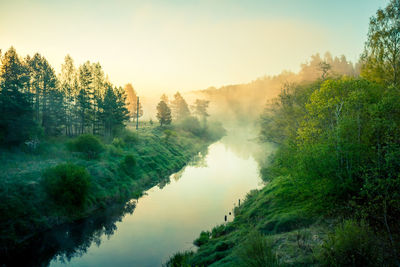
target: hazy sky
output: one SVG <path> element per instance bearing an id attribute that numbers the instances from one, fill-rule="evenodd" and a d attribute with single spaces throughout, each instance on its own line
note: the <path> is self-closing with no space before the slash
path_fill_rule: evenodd
<path id="1" fill-rule="evenodd" d="M 318 52 L 322 54 L 329 50 L 334 55 L 344 55 L 355 62 L 362 51 L 368 28 L 369 17 L 375 14 L 377 9 L 386 5 L 388 0 L 268 0 L 261 1 L 243 0 L 219 0 L 199 1 L 181 0 L 161 1 L 95 0 L 91 1 L 77 0 L 25 0 L 0 0 L 0 47 L 3 51 L 13 45 L 21 56 L 38 52 L 45 56 L 58 72 L 66 54 L 70 54 L 78 65 L 87 60 L 100 62 L 112 82 L 119 86 L 131 82 L 139 94 L 152 95 L 162 92 L 170 93 L 179 90 L 183 91 L 237 83 L 247 82 L 266 74 L 276 74 L 285 69 L 297 71 L 300 64 L 306 61 L 311 54 Z"/>

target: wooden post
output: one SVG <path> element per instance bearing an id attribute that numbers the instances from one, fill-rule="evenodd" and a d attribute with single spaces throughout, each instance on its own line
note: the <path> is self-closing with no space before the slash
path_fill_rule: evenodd
<path id="1" fill-rule="evenodd" d="M 137 96 L 137 111 L 136 126 L 136 130 L 138 130 L 138 126 L 139 112 L 139 96 Z"/>

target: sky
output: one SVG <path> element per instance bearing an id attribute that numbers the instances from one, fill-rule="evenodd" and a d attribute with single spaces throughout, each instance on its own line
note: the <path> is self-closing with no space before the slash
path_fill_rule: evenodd
<path id="1" fill-rule="evenodd" d="M 0 48 L 4 51 L 13 45 L 21 56 L 38 52 L 47 58 L 58 73 L 66 55 L 70 54 L 78 66 L 87 60 L 100 63 L 112 82 L 120 87 L 130 81 L 139 95 L 154 95 L 179 91 L 187 91 L 231 84 L 245 83 L 265 75 L 275 75 L 283 70 L 298 71 L 300 64 L 306 62 L 312 54 L 330 52 L 334 55 L 344 55 L 353 62 L 357 61 L 363 49 L 368 29 L 369 18 L 374 15 L 377 9 L 385 7 L 389 0 L 238 0 L 145 0 L 138 1 L 120 0 L 71 0 L 67 1 L 55 0 L 0 0 Z"/>

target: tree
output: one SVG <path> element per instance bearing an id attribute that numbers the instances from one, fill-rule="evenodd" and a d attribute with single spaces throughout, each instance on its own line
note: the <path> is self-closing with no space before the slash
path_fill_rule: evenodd
<path id="1" fill-rule="evenodd" d="M 77 75 L 73 60 L 68 54 L 65 58 L 64 62 L 61 66 L 61 72 L 59 76 L 60 83 L 61 89 L 65 97 L 65 112 L 66 117 L 65 121 L 66 127 L 66 135 L 73 135 L 77 128 L 75 116 L 76 112 L 75 107 L 76 109 L 76 104 L 78 92 Z"/>
<path id="2" fill-rule="evenodd" d="M 167 104 L 169 104 L 169 100 L 167 95 L 165 94 L 164 93 L 161 97 L 161 100 L 165 102 L 165 104 L 169 105 Z"/>
<path id="3" fill-rule="evenodd" d="M 127 96 L 127 109 L 128 107 L 130 117 L 135 121 L 137 117 L 137 95 L 132 85 L 132 84 L 129 83 L 125 85 L 124 89 Z M 139 117 L 143 116 L 143 110 L 141 102 L 139 104 Z"/>
<path id="4" fill-rule="evenodd" d="M 0 70 L 0 138 L 0 143 L 8 145 L 13 145 L 21 143 L 31 136 L 38 132 L 37 124 L 34 122 L 33 115 L 34 115 L 29 91 L 29 74 L 28 69 L 19 58 L 14 48 L 12 47 L 3 55 Z"/>
<path id="5" fill-rule="evenodd" d="M 400 4 L 400 0 L 391 0 L 385 9 L 379 9 L 374 17 L 370 18 L 368 37 L 362 57 L 362 62 L 361 75 L 366 78 L 381 83 L 399 85 L 400 83 Z"/>
<path id="6" fill-rule="evenodd" d="M 117 88 L 113 89 L 112 85 L 106 82 L 106 89 L 103 101 L 99 104 L 100 110 L 100 118 L 104 127 L 104 132 L 105 136 L 110 137 L 112 136 L 114 131 L 118 129 L 123 127 L 126 120 L 130 117 L 128 116 L 129 112 L 126 108 L 125 103 L 126 99 L 125 92 L 122 88 Z"/>
<path id="7" fill-rule="evenodd" d="M 176 121 L 180 121 L 190 116 L 190 111 L 187 103 L 184 98 L 183 98 L 179 92 L 178 92 L 174 95 L 174 99 L 171 102 L 171 107 L 173 112 L 174 118 Z"/>
<path id="8" fill-rule="evenodd" d="M 87 127 L 92 126 L 93 118 L 94 102 L 93 79 L 90 62 L 86 62 L 80 66 L 79 71 L 79 93 L 77 99 L 77 113 L 79 120 L 79 124 L 80 132 L 82 135 Z"/>
<path id="9" fill-rule="evenodd" d="M 171 115 L 171 111 L 167 104 L 162 100 L 161 100 L 157 106 L 157 119 L 159 120 L 160 124 L 160 126 L 167 125 L 171 124 L 172 120 Z"/>
<path id="10" fill-rule="evenodd" d="M 196 99 L 196 100 L 193 106 L 194 114 L 201 118 L 203 120 L 204 126 L 206 122 L 206 118 L 210 115 L 207 112 L 208 107 L 209 105 L 209 101 L 205 100 Z"/>

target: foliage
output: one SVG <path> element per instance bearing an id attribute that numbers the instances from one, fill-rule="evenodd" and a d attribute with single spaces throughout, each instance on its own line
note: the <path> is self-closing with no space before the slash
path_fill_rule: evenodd
<path id="1" fill-rule="evenodd" d="M 43 174 L 43 184 L 46 191 L 50 198 L 58 205 L 68 209 L 78 208 L 82 208 L 87 201 L 89 189 L 91 182 L 91 177 L 84 167 L 69 163 L 65 163 L 46 169 Z"/>
<path id="2" fill-rule="evenodd" d="M 127 110 L 128 108 L 130 119 L 131 117 L 134 121 L 138 118 L 136 117 L 142 117 L 143 115 L 143 109 L 142 104 L 139 100 L 139 107 L 137 106 L 138 102 L 138 97 L 132 85 L 132 84 L 129 83 L 124 86 L 124 90 L 127 96 L 126 100 L 127 104 Z"/>
<path id="3" fill-rule="evenodd" d="M 201 125 L 199 121 L 196 117 L 190 116 L 189 116 L 179 122 L 178 126 L 184 130 L 190 132 L 195 135 L 198 136 L 202 136 L 204 133 L 204 129 Z"/>
<path id="4" fill-rule="evenodd" d="M 112 144 L 113 146 L 117 147 L 122 148 L 126 145 L 123 139 L 117 137 L 113 139 Z"/>
<path id="5" fill-rule="evenodd" d="M 400 59 L 399 55 L 400 51 L 400 31 L 399 27 L 400 19 L 400 1 L 396 0 L 391 0 L 385 8 L 377 11 L 375 16 L 370 19 L 368 37 L 363 54 L 361 59 L 363 63 L 361 71 L 361 75 L 367 79 L 388 85 L 392 84 L 396 86 L 400 86 Z"/>
<path id="6" fill-rule="evenodd" d="M 160 124 L 161 127 L 167 125 L 171 124 L 172 120 L 171 113 L 171 111 L 167 104 L 163 101 L 160 101 L 158 105 L 157 106 L 157 119 L 159 120 Z"/>
<path id="7" fill-rule="evenodd" d="M 210 238 L 211 233 L 207 231 L 203 231 L 199 234 L 201 235 L 196 239 L 194 240 L 193 244 L 199 247 L 208 242 Z"/>
<path id="8" fill-rule="evenodd" d="M 189 267 L 191 266 L 189 262 L 190 257 L 195 253 L 192 251 L 186 251 L 184 252 L 180 252 L 176 253 L 172 256 L 170 258 L 167 262 L 167 263 L 162 266 L 169 267 Z"/>
<path id="9" fill-rule="evenodd" d="M 30 106 L 32 96 L 29 92 L 29 77 L 28 70 L 21 60 L 19 58 L 14 48 L 12 47 L 3 55 L 0 67 L 0 111 L 1 115 L 0 120 L 0 144 L 11 146 L 20 144 L 28 139 L 28 138 L 33 137 L 39 132 L 37 124 L 33 119 L 33 110 L 31 104 Z"/>
<path id="10" fill-rule="evenodd" d="M 254 267 L 261 266 L 269 266 L 273 267 L 276 266 L 280 266 L 276 255 L 272 248 L 271 240 L 264 236 L 260 232 L 254 231 L 249 233 L 245 241 L 239 246 L 235 252 L 235 254 L 238 260 L 238 266 Z"/>
<path id="11" fill-rule="evenodd" d="M 178 92 L 174 95 L 174 99 L 171 102 L 171 107 L 173 112 L 174 120 L 179 121 L 183 120 L 189 116 L 190 116 L 190 112 L 189 107 L 187 103 L 184 98 L 183 98 L 179 92 Z"/>
<path id="12" fill-rule="evenodd" d="M 104 150 L 104 147 L 102 143 L 99 138 L 93 135 L 89 134 L 85 134 L 79 136 L 69 143 L 69 147 L 72 151 L 81 152 L 85 154 L 88 159 L 94 159 L 98 158 L 100 153 Z"/>
<path id="13" fill-rule="evenodd" d="M 323 245 L 319 256 L 321 264 L 324 266 L 379 266 L 377 251 L 378 249 L 375 234 L 363 220 L 361 223 L 351 220 L 347 220 L 337 226 L 336 227 L 334 232 L 328 236 Z"/>

